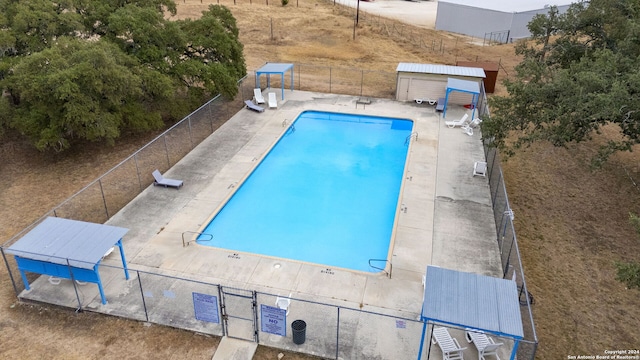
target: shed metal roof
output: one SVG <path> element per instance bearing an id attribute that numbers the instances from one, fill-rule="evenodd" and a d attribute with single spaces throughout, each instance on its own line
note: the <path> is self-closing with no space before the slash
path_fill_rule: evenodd
<path id="1" fill-rule="evenodd" d="M 127 233 L 129 229 L 118 227 L 54 217 L 48 217 L 7 249 L 6 252 L 24 258 L 66 265 L 68 259 L 71 266 L 81 268 L 92 269 L 97 262 L 101 260 L 105 253 Z"/>
<path id="2" fill-rule="evenodd" d="M 421 73 L 445 75 L 485 78 L 485 73 L 482 68 L 466 67 L 446 65 L 432 64 L 404 63 L 399 63 L 396 70 L 398 72 L 404 72 Z"/>
<path id="3" fill-rule="evenodd" d="M 472 273 L 468 273 L 432 266 L 427 267 L 424 299 L 421 317 L 425 320 L 432 320 L 438 322 L 466 328 L 468 327 L 518 339 L 522 339 L 524 335 L 519 302 L 518 292 L 516 283 L 512 280 L 496 278 Z"/>
<path id="4" fill-rule="evenodd" d="M 559 7 L 566 6 L 579 1 L 573 0 L 520 0 L 516 1 L 510 0 L 486 0 L 479 2 L 476 0 L 440 0 L 439 3 L 446 3 L 455 4 L 477 8 L 487 9 L 497 11 L 508 13 L 514 13 L 532 11 L 543 9 L 553 5 Z"/>

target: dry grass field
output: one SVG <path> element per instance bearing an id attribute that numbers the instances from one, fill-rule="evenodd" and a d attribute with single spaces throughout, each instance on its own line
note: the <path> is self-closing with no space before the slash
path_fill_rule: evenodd
<path id="1" fill-rule="evenodd" d="M 535 297 L 534 318 L 540 342 L 537 359 L 566 359 L 568 355 L 602 355 L 605 350 L 640 348 L 640 291 L 627 289 L 615 279 L 614 260 L 639 260 L 640 240 L 627 221 L 629 212 L 640 212 L 640 192 L 631 179 L 640 180 L 640 160 L 636 153 L 616 155 L 602 170 L 591 172 L 588 166 L 589 156 L 594 152 L 594 144 L 582 144 L 564 149 L 538 143 L 503 164 L 512 206 L 515 212 L 518 237 L 529 288 Z M 249 71 L 268 61 L 348 67 L 393 72 L 399 62 L 455 64 L 456 60 L 501 62 L 500 78 L 507 76 L 518 61 L 511 45 L 483 47 L 466 38 L 405 25 L 375 16 L 362 16 L 354 41 L 353 10 L 332 6 L 332 2 L 316 0 L 299 0 L 283 7 L 277 2 L 243 1 L 221 0 L 237 18 Z M 71 310 L 17 303 L 6 269 L 0 271 L 0 359 L 210 359 L 220 339 L 174 329 L 90 313 L 75 313 Z M 95 146 L 89 149 L 60 156 L 42 155 L 20 141 L 5 141 L 0 146 L 0 239 L 6 239 L 105 172 L 156 135 L 150 134 L 144 137 L 124 139 L 113 147 Z M 178 3 L 178 18 L 197 16 L 212 0 L 187 0 Z M 260 347 L 255 360 L 277 359 L 278 350 Z M 312 359 L 308 356 L 286 353 L 284 359 Z M 613 135 L 606 131 L 602 138 L 595 139 L 595 144 Z"/>

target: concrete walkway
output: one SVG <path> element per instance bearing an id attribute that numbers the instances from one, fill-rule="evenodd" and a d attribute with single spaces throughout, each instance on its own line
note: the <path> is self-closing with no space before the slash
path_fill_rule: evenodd
<path id="1" fill-rule="evenodd" d="M 221 340 L 211 360 L 251 360 L 257 348 L 258 344 L 254 342 L 247 341 L 230 338 L 225 336 Z"/>

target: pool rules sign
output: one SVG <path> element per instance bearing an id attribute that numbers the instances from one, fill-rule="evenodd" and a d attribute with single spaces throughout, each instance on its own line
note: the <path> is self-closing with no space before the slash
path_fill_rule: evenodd
<path id="1" fill-rule="evenodd" d="M 261 304 L 261 330 L 262 332 L 274 334 L 282 336 L 286 336 L 286 310 Z"/>
<path id="2" fill-rule="evenodd" d="M 215 323 L 219 323 L 219 318 L 217 296 L 205 294 L 193 292 L 193 300 L 195 316 L 197 320 Z"/>

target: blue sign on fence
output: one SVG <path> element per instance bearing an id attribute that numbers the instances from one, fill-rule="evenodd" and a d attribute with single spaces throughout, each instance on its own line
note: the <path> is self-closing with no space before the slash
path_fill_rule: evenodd
<path id="1" fill-rule="evenodd" d="M 261 331 L 282 336 L 286 336 L 286 310 L 261 304 Z"/>
<path id="2" fill-rule="evenodd" d="M 217 297 L 213 295 L 192 292 L 195 316 L 197 320 L 215 323 L 219 323 L 219 319 Z"/>

